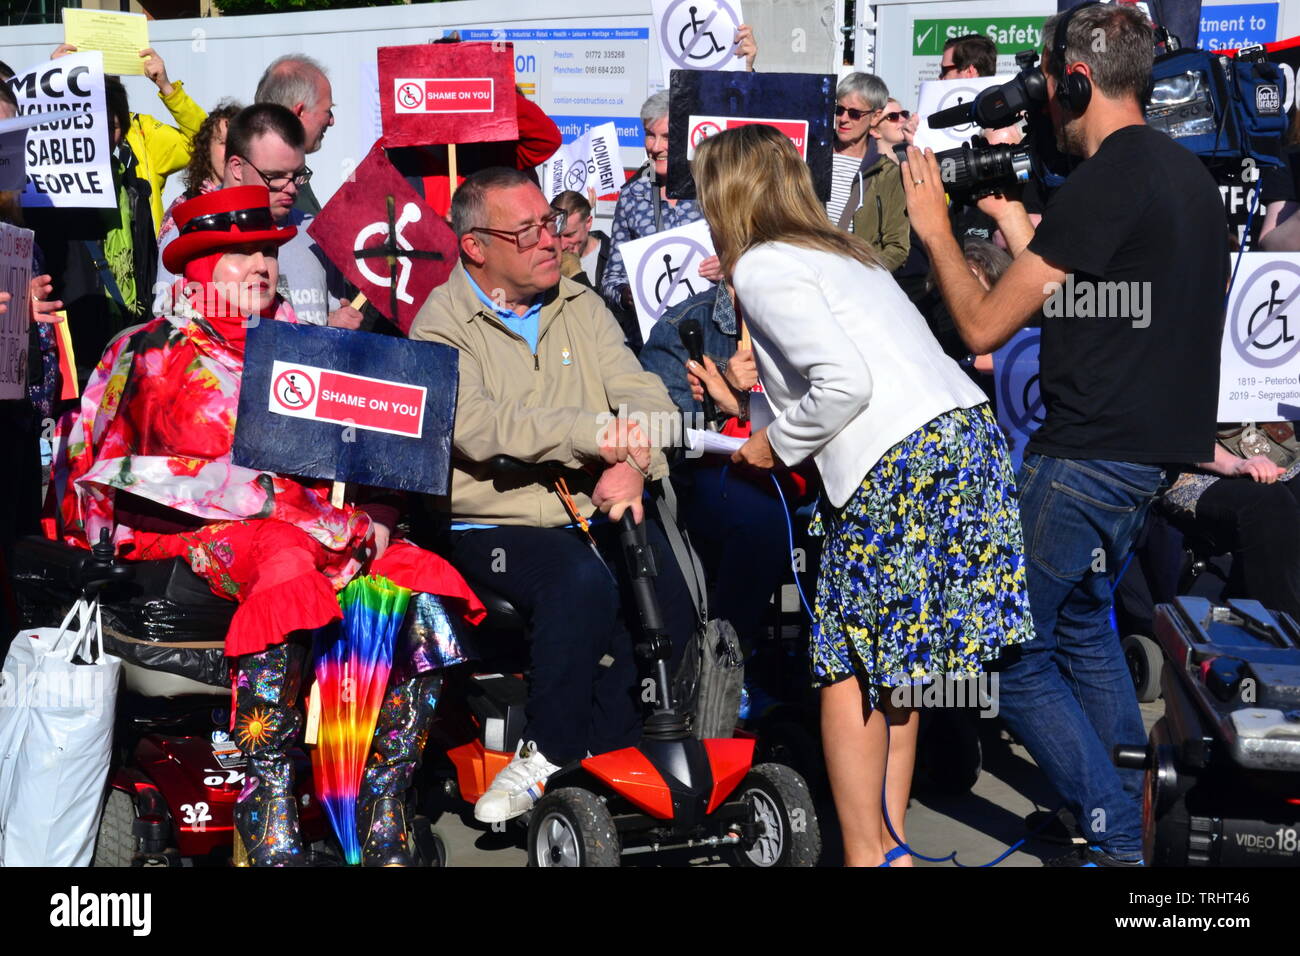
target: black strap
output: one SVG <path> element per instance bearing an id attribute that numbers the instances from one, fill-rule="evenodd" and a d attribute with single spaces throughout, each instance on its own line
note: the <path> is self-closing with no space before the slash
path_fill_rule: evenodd
<path id="1" fill-rule="evenodd" d="M 697 554 L 691 546 L 686 533 L 679 523 L 678 505 L 670 477 L 666 477 L 659 483 L 662 494 L 656 498 L 656 506 L 659 512 L 665 533 L 678 564 L 695 608 L 698 619 L 701 624 L 708 622 L 707 584 L 703 568 Z"/>
<path id="2" fill-rule="evenodd" d="M 123 311 L 127 313 L 124 298 L 119 288 L 111 268 L 107 262 L 102 241 L 86 239 L 83 243 L 97 270 L 102 283 L 109 295 Z"/>

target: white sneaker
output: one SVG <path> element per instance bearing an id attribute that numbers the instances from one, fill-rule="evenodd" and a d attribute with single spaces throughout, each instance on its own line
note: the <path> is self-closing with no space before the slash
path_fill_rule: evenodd
<path id="1" fill-rule="evenodd" d="M 560 767 L 549 762 L 533 743 L 521 741 L 514 757 L 495 777 L 487 790 L 476 802 L 474 810 L 475 820 L 486 823 L 495 823 L 510 820 L 530 810 L 541 796 L 545 788 L 545 781 Z"/>

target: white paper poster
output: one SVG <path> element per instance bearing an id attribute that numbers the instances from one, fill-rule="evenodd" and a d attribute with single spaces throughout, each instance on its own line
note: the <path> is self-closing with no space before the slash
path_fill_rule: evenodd
<path id="1" fill-rule="evenodd" d="M 715 254 L 707 222 L 701 220 L 690 224 L 626 242 L 621 246 L 624 263 L 631 287 L 643 340 L 647 340 L 654 325 L 669 307 L 705 290 L 713 288 L 715 284 L 699 275 L 698 269 L 701 262 Z"/>
<path id="2" fill-rule="evenodd" d="M 1300 253 L 1289 254 L 1256 252 L 1243 254 L 1227 307 L 1221 351 L 1219 422 L 1267 422 L 1293 419 L 1293 413 L 1280 406 L 1300 407 L 1300 301 Z"/>
<path id="3" fill-rule="evenodd" d="M 921 84 L 918 102 L 918 112 L 921 118 L 913 144 L 920 149 L 930 148 L 936 152 L 954 148 L 968 141 L 970 137 L 982 132 L 978 124 L 968 123 L 937 130 L 929 127 L 928 118 L 936 112 L 972 102 L 978 93 L 991 86 L 999 86 L 1012 78 L 1008 76 L 997 76 L 946 80 L 930 80 Z"/>
<path id="4" fill-rule="evenodd" d="M 735 56 L 735 34 L 744 21 L 739 0 L 652 0 L 653 28 L 663 70 L 665 87 L 669 86 L 669 75 L 673 69 L 689 69 L 713 71 L 732 71 L 745 69 L 744 59 Z"/>
<path id="5" fill-rule="evenodd" d="M 21 399 L 26 397 L 30 309 L 29 300 L 34 232 L 0 222 L 0 291 L 9 292 L 11 297 L 6 312 L 0 316 L 0 399 Z"/>
<path id="6" fill-rule="evenodd" d="M 20 202 L 27 207 L 77 207 L 116 208 L 117 202 L 112 178 L 108 120 L 105 101 L 102 53 L 95 51 L 68 55 L 42 64 L 8 81 L 19 103 L 19 116 L 73 112 L 69 115 L 32 127 L 26 137 L 26 185 Z"/>
<path id="7" fill-rule="evenodd" d="M 619 149 L 617 128 L 614 123 L 608 122 L 592 128 L 569 145 L 561 147 L 541 168 L 542 191 L 549 202 L 562 192 L 572 190 L 591 200 L 591 189 L 597 198 L 618 192 L 624 180 Z"/>

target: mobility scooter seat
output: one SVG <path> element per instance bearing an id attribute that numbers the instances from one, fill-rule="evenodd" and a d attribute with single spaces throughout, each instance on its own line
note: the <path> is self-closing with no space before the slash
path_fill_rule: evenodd
<path id="1" fill-rule="evenodd" d="M 487 610 L 487 617 L 479 627 L 489 630 L 523 631 L 527 625 L 526 620 L 511 601 L 480 578 L 466 576 L 467 582 Z"/>
<path id="2" fill-rule="evenodd" d="M 228 666 L 224 658 L 224 638 L 237 604 L 212 592 L 206 583 L 180 558 L 126 563 L 132 572 L 129 578 L 102 593 L 105 650 L 123 660 L 127 688 L 145 696 L 229 693 Z M 13 580 L 20 606 L 32 609 L 30 624 L 49 624 L 35 616 L 48 616 L 48 608 L 66 607 L 79 596 L 78 569 L 89 554 L 86 550 L 38 537 L 28 537 L 15 544 Z"/>

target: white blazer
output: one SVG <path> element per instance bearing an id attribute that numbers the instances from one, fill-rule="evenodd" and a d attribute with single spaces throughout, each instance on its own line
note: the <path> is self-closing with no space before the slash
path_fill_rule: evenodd
<path id="1" fill-rule="evenodd" d="M 885 269 L 867 267 L 851 257 L 770 241 L 744 252 L 733 271 L 733 285 L 750 329 L 761 383 L 776 416 L 766 431 L 773 450 L 784 463 L 792 466 L 813 457 L 831 505 L 842 507 L 861 484 L 868 472 L 891 447 L 943 412 L 980 405 L 987 397 L 940 347 L 917 309 Z"/>

